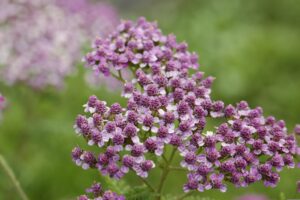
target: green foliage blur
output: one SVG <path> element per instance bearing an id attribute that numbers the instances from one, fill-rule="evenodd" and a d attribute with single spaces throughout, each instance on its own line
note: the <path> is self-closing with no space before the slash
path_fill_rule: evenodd
<path id="1" fill-rule="evenodd" d="M 164 33 L 174 33 L 180 41 L 186 41 L 189 45 L 189 49 L 197 52 L 200 56 L 201 70 L 210 75 L 217 77 L 213 87 L 213 98 L 223 100 L 227 103 L 235 103 L 241 100 L 247 100 L 252 107 L 263 106 L 266 115 L 273 115 L 279 119 L 285 119 L 290 130 L 300 119 L 300 0 L 166 0 L 132 0 L 120 1 L 114 0 L 113 2 L 119 10 L 121 18 L 130 19 L 135 19 L 139 16 L 144 16 L 149 20 L 156 20 Z M 91 88 L 85 83 L 83 75 L 86 70 L 82 63 L 78 62 L 78 73 L 72 77 L 66 79 L 66 85 L 64 89 L 58 92 L 50 88 L 45 91 L 35 91 L 22 85 L 10 87 L 0 84 L 0 91 L 7 97 L 9 104 L 4 114 L 0 127 L 0 152 L 5 156 L 15 172 L 23 187 L 31 199 L 48 200 L 64 200 L 73 199 L 84 191 L 94 180 L 101 181 L 106 185 L 112 184 L 95 171 L 89 170 L 85 171 L 73 164 L 70 154 L 73 147 L 77 145 L 86 147 L 85 141 L 74 133 L 73 126 L 76 115 L 83 112 L 82 106 L 91 94 L 95 94 L 100 98 L 111 103 L 118 101 L 124 104 L 124 100 L 120 100 L 118 91 L 112 92 L 100 85 L 99 88 Z M 250 187 L 237 189 L 230 186 L 227 193 L 222 193 L 215 191 L 200 193 L 194 199 L 200 199 L 206 197 L 217 200 L 234 199 L 240 195 L 250 193 L 258 193 L 266 195 L 272 200 L 281 199 L 282 195 L 289 199 L 300 199 L 300 195 L 296 193 L 296 181 L 300 179 L 300 169 L 282 171 L 280 183 L 276 189 L 265 188 L 261 182 Z M 17 200 L 18 197 L 8 178 L 0 171 L 0 200 Z M 177 171 L 169 177 L 164 192 L 179 193 L 185 180 L 185 174 Z M 151 175 L 150 181 L 157 181 L 159 173 L 155 170 Z M 141 182 L 136 181 L 129 175 L 128 179 L 130 185 L 139 185 Z"/>

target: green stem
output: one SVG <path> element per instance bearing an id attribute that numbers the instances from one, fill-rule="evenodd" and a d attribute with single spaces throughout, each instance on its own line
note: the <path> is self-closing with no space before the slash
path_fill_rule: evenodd
<path id="1" fill-rule="evenodd" d="M 153 186 L 151 186 L 151 184 L 145 179 L 139 176 L 138 176 L 143 183 L 153 192 L 156 192 Z"/>
<path id="2" fill-rule="evenodd" d="M 133 76 L 137 75 L 136 74 L 137 68 L 133 67 L 135 66 L 130 66 L 129 68 L 131 71 Z"/>
<path id="3" fill-rule="evenodd" d="M 157 191 L 157 192 L 159 195 L 157 198 L 157 200 L 161 200 L 162 192 L 163 187 L 167 177 L 170 171 L 169 167 L 175 155 L 176 149 L 177 148 L 174 148 L 169 159 L 166 162 L 166 164 L 163 172 L 161 178 Z"/>
<path id="4" fill-rule="evenodd" d="M 23 190 L 20 184 L 12 170 L 9 166 L 4 157 L 0 154 L 0 165 L 3 167 L 4 171 L 11 180 L 19 195 L 22 200 L 28 200 L 28 198 L 24 191 Z"/>
<path id="5" fill-rule="evenodd" d="M 166 155 L 162 155 L 163 160 L 167 163 L 168 161 L 166 157 L 164 156 Z"/>
<path id="6" fill-rule="evenodd" d="M 118 75 L 115 74 L 111 72 L 111 75 L 115 78 L 123 83 L 127 82 L 123 79 L 123 78 L 120 71 L 118 71 Z"/>
<path id="7" fill-rule="evenodd" d="M 118 70 L 118 74 L 121 80 L 123 80 L 125 82 L 124 78 L 123 78 L 121 70 Z"/>

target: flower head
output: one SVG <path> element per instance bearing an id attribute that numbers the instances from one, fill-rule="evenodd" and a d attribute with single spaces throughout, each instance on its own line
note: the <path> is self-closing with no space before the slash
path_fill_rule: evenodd
<path id="1" fill-rule="evenodd" d="M 215 132 L 210 132 L 204 139 L 204 151 L 197 156 L 202 157 L 193 166 L 188 168 L 191 174 L 195 173 L 200 177 L 200 185 L 207 189 L 207 185 L 210 183 L 211 175 L 199 173 L 196 168 L 205 166 L 211 169 L 211 173 L 219 172 L 228 180 L 239 187 L 244 187 L 255 182 L 262 180 L 266 186 L 275 187 L 280 178 L 278 173 L 284 167 L 293 168 L 295 164 L 292 157 L 295 156 L 297 144 L 294 137 L 288 134 L 286 128 L 281 121 L 276 121 L 274 117 L 263 118 L 261 109 L 250 109 L 245 102 L 241 102 L 234 108 L 230 118 L 224 123 L 217 127 Z M 190 149 L 197 153 L 198 148 L 192 137 L 187 144 Z M 272 123 L 268 123 L 268 119 L 272 119 Z M 194 148 L 190 148 L 191 144 L 196 146 Z M 259 159 L 263 156 L 265 159 Z M 216 179 L 221 182 L 221 179 Z"/>
<path id="2" fill-rule="evenodd" d="M 184 186 L 184 191 L 197 190 L 201 192 L 211 189 L 217 189 L 225 193 L 228 181 L 240 188 L 262 180 L 266 186 L 275 187 L 280 179 L 279 172 L 285 167 L 291 168 L 295 167 L 294 158 L 298 150 L 294 135 L 288 134 L 284 121 L 275 119 L 275 117 L 264 117 L 262 108 L 251 109 L 246 101 L 239 102 L 236 106 L 226 105 L 221 101 L 211 100 L 211 87 L 214 77 L 205 77 L 201 71 L 189 76 L 189 69 L 197 69 L 197 56 L 187 51 L 187 45 L 183 43 L 177 43 L 174 35 L 164 36 L 155 23 L 147 22 L 144 18 L 140 18 L 136 23 L 129 21 L 122 22 L 118 29 L 106 39 L 95 39 L 93 51 L 87 54 L 85 58 L 87 66 L 93 68 L 95 72 L 114 77 L 122 81 L 124 85 L 122 96 L 127 99 L 127 106 L 123 109 L 119 104 L 113 103 L 110 107 L 93 95 L 84 107 L 88 115 L 78 117 L 75 126 L 76 131 L 88 141 L 93 140 L 93 136 L 96 129 L 97 141 L 102 140 L 100 147 L 104 151 L 96 159 L 96 163 L 83 160 L 73 156 L 73 160 L 83 166 L 87 163 L 89 167 L 97 169 L 104 175 L 119 179 L 131 170 L 144 179 L 155 166 L 157 159 L 165 153 L 166 146 L 170 146 L 182 155 L 181 167 L 188 169 L 187 182 Z M 222 119 L 223 123 L 207 132 L 207 118 L 216 119 Z M 124 80 L 121 75 L 124 70 L 132 72 L 133 79 L 129 80 Z M 96 123 L 95 115 L 102 122 Z M 77 152 L 86 152 L 81 150 Z"/>
<path id="3" fill-rule="evenodd" d="M 141 68 L 153 67 L 158 70 L 161 67 L 166 67 L 166 76 L 170 76 L 176 74 L 178 69 L 194 68 L 198 68 L 197 58 L 196 54 L 187 51 L 187 45 L 184 43 L 177 43 L 174 35 L 164 36 L 156 23 L 147 22 L 144 18 L 140 18 L 137 23 L 130 21 L 123 21 L 118 27 L 116 31 L 111 34 L 108 38 L 104 39 L 100 38 L 96 39 L 93 46 L 94 50 L 86 55 L 85 59 L 87 66 L 92 68 L 97 73 L 101 73 L 108 76 L 110 73 L 130 67 Z M 148 77 L 142 74 L 138 76 L 141 84 L 145 85 Z M 146 87 L 150 93 L 158 92 L 156 85 Z M 164 84 L 164 78 L 160 79 L 156 79 L 160 84 Z M 166 63 L 166 66 L 161 66 L 162 63 Z"/>

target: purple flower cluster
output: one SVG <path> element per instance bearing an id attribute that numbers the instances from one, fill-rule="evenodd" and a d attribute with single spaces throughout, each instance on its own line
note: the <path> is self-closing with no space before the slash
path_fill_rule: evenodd
<path id="1" fill-rule="evenodd" d="M 295 168 L 294 158 L 297 147 L 295 137 L 288 134 L 283 120 L 276 121 L 274 117 L 263 117 L 261 108 L 250 109 L 247 103 L 243 101 L 234 106 L 230 105 L 224 108 L 224 115 L 227 121 L 218 126 L 214 132 L 210 132 L 194 135 L 191 138 L 189 142 L 187 142 L 184 155 L 185 161 L 183 166 L 188 167 L 189 171 L 189 180 L 185 187 L 186 190 L 192 190 L 196 189 L 202 191 L 206 189 L 215 188 L 225 192 L 226 189 L 225 181 L 233 183 L 236 187 L 244 187 L 261 180 L 264 181 L 265 186 L 275 187 L 280 179 L 279 173 L 284 167 Z M 199 147 L 203 150 L 199 154 Z"/>
<path id="2" fill-rule="evenodd" d="M 113 34 L 106 39 L 97 39 L 94 43 L 94 50 L 86 55 L 85 60 L 88 66 L 94 69 L 96 74 L 110 75 L 122 81 L 124 85 L 122 95 L 127 101 L 126 108 L 122 108 L 117 102 L 109 107 L 95 96 L 91 96 L 88 102 L 84 107 L 89 116 L 78 115 L 75 126 L 76 132 L 83 136 L 89 145 L 97 145 L 104 151 L 97 156 L 92 152 L 82 150 L 77 146 L 73 151 L 73 160 L 84 168 L 96 168 L 103 174 L 118 179 L 131 170 L 141 177 L 146 178 L 149 171 L 155 167 L 156 159 L 147 155 L 153 154 L 157 157 L 163 155 L 167 146 L 172 146 L 182 157 L 181 166 L 188 170 L 188 180 L 184 187 L 184 191 L 197 190 L 201 192 L 210 189 L 218 189 L 226 192 L 226 182 L 230 182 L 240 188 L 261 180 L 268 186 L 275 186 L 280 178 L 278 173 L 284 167 L 294 168 L 294 157 L 297 152 L 297 145 L 294 135 L 288 135 L 284 120 L 276 121 L 274 117 L 264 117 L 261 107 L 250 109 L 247 103 L 243 101 L 234 106 L 225 104 L 221 101 L 213 101 L 210 96 L 213 77 L 204 78 L 204 73 L 199 71 L 190 76 L 189 69 L 194 69 L 198 67 L 196 54 L 187 52 L 187 43 L 177 43 L 174 35 L 164 36 L 154 23 L 147 22 L 144 18 L 140 18 L 136 24 L 130 21 L 124 21 Z M 225 121 L 213 131 L 206 131 L 207 118 L 218 118 Z M 132 72 L 133 78 L 125 81 L 121 74 L 125 68 Z M 299 128 L 295 128 L 295 132 L 299 132 Z"/>
<path id="3" fill-rule="evenodd" d="M 111 72 L 121 70 L 128 67 L 135 68 L 144 68 L 155 65 L 158 68 L 163 67 L 164 64 L 170 67 L 170 73 L 172 72 L 171 68 L 185 69 L 188 68 L 198 68 L 198 58 L 196 54 L 188 52 L 186 43 L 182 43 L 178 44 L 174 35 L 170 35 L 166 36 L 162 34 L 161 30 L 157 28 L 157 24 L 148 22 L 144 18 L 140 18 L 136 24 L 130 21 L 125 21 L 120 24 L 115 32 L 114 32 L 106 39 L 97 38 L 93 45 L 93 51 L 87 54 L 84 59 L 89 67 L 93 68 L 96 73 L 100 73 L 109 76 Z"/>
<path id="4" fill-rule="evenodd" d="M 105 191 L 103 189 L 100 183 L 94 183 L 91 187 L 86 190 L 86 192 L 91 194 L 92 195 L 94 200 L 125 200 L 125 197 L 121 195 L 119 195 L 109 190 Z M 78 197 L 77 200 L 92 200 L 86 195 L 82 195 Z"/>
<path id="5" fill-rule="evenodd" d="M 105 151 L 96 156 L 91 152 L 82 150 L 78 147 L 75 148 L 72 153 L 74 161 L 85 169 L 92 168 L 96 168 L 104 175 L 108 175 L 116 179 L 119 179 L 125 175 L 130 169 L 135 171 L 138 176 L 147 177 L 149 170 L 155 167 L 154 162 L 146 159 L 145 154 L 147 151 L 148 153 L 151 143 L 150 139 L 144 142 L 140 138 L 142 134 L 138 126 L 138 121 L 139 119 L 137 113 L 130 111 L 126 111 L 117 103 L 116 103 L 107 108 L 106 102 L 100 101 L 95 96 L 91 96 L 88 102 L 85 106 L 85 111 L 91 115 L 89 116 L 85 116 L 79 115 L 77 118 L 75 128 L 77 133 L 83 136 L 91 146 L 97 146 L 103 149 Z"/>
<path id="6" fill-rule="evenodd" d="M 75 70 L 76 62 L 81 60 L 76 60 L 80 55 L 82 46 L 87 42 L 89 38 L 103 31 L 103 33 L 112 29 L 112 25 L 116 24 L 117 14 L 112 18 L 113 8 L 108 12 L 104 12 L 108 6 L 97 3 L 93 4 L 87 0 L 68 1 L 70 5 L 76 5 L 76 14 L 69 12 L 67 1 L 35 0 L 15 1 L 1 0 L 0 5 L 1 9 L 0 18 L 0 68 L 0 76 L 2 80 L 9 85 L 21 82 L 38 89 L 42 89 L 48 86 L 52 86 L 60 88 L 64 85 L 64 78 L 72 74 Z M 100 28 L 99 24 L 110 24 L 110 26 Z M 29 31 L 23 31 L 29 28 L 27 27 L 31 27 Z M 104 17 L 107 13 L 110 16 Z M 94 26 L 98 27 L 97 32 Z M 94 18 L 91 21 L 90 17 Z"/>
<path id="7" fill-rule="evenodd" d="M 151 73 L 147 75 L 140 69 L 136 70 L 136 78 L 124 85 L 123 97 L 128 98 L 127 109 L 122 109 L 119 104 L 113 104 L 110 108 L 106 107 L 106 103 L 99 100 L 94 96 L 91 96 L 88 102 L 85 106 L 85 111 L 91 113 L 91 117 L 78 116 L 75 127 L 76 131 L 85 137 L 90 145 L 98 144 L 99 147 L 106 149 L 109 153 L 106 152 L 99 155 L 98 159 L 90 152 L 85 152 L 75 147 L 73 157 L 75 162 L 81 164 L 83 168 L 96 167 L 105 175 L 107 174 L 115 178 L 120 178 L 131 169 L 135 171 L 139 177 L 147 177 L 149 171 L 155 166 L 153 161 L 146 159 L 146 153 L 153 154 L 160 157 L 164 151 L 165 145 L 169 144 L 177 148 L 184 148 L 184 140 L 191 136 L 196 129 L 202 130 L 206 122 L 205 118 L 207 115 L 220 116 L 223 105 L 221 101 L 212 102 L 209 95 L 212 78 L 203 79 L 203 74 L 199 73 L 189 79 L 187 70 L 181 70 L 175 67 L 171 68 L 154 66 L 151 69 Z M 84 154 L 90 155 L 92 162 L 84 162 Z M 177 76 L 168 76 L 168 72 L 173 72 Z M 137 90 L 135 84 L 139 84 L 142 89 Z M 101 123 L 94 123 L 101 118 Z M 117 108 L 118 112 L 112 111 Z M 178 123 L 178 128 L 174 125 Z M 129 153 L 124 155 L 124 151 Z"/>

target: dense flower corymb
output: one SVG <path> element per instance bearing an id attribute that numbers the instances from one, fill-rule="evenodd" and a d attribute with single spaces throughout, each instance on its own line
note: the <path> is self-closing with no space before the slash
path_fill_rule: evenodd
<path id="1" fill-rule="evenodd" d="M 78 115 L 75 126 L 76 132 L 83 136 L 89 145 L 96 145 L 102 149 L 102 153 L 98 154 L 75 147 L 72 154 L 74 161 L 85 169 L 90 168 L 96 168 L 103 174 L 118 179 L 122 177 L 130 170 L 134 171 L 139 177 L 146 178 L 150 170 L 157 166 L 164 168 L 163 178 L 167 174 L 176 151 L 182 156 L 181 167 L 188 170 L 188 180 L 184 187 L 184 191 L 197 190 L 201 192 L 210 189 L 218 189 L 224 192 L 228 181 L 240 188 L 261 180 L 268 186 L 275 187 L 280 178 L 279 173 L 283 167 L 294 168 L 294 158 L 297 152 L 297 145 L 294 135 L 289 135 L 283 120 L 276 121 L 274 117 L 264 117 L 261 107 L 250 109 L 247 102 L 243 101 L 234 106 L 225 104 L 221 101 L 212 100 L 210 94 L 214 77 L 204 77 L 204 73 L 199 71 L 190 76 L 188 69 L 197 69 L 198 63 L 196 55 L 187 51 L 187 43 L 177 43 L 173 35 L 164 36 L 155 23 L 151 23 L 142 18 L 138 22 L 124 21 L 113 34 L 106 39 L 96 39 L 93 46 L 93 51 L 87 54 L 85 60 L 88 66 L 94 69 L 96 74 L 101 73 L 105 75 L 114 77 L 124 84 L 122 94 L 127 100 L 126 108 L 122 108 L 117 102 L 108 107 L 105 102 L 100 100 L 95 96 L 91 96 L 88 103 L 84 105 L 87 116 Z M 212 131 L 207 131 L 207 118 L 217 118 L 225 121 Z M 133 79 L 125 81 L 122 73 L 126 70 L 132 72 Z M 166 158 L 166 146 L 171 146 L 173 150 L 169 159 Z M 164 179 L 156 192 L 161 193 Z"/>
<path id="2" fill-rule="evenodd" d="M 262 108 L 250 109 L 246 102 L 241 102 L 235 107 L 228 105 L 224 110 L 224 116 L 227 116 L 228 121 L 218 126 L 214 132 L 207 132 L 201 144 L 195 143 L 193 136 L 190 141 L 186 143 L 185 154 L 189 155 L 194 151 L 194 159 L 190 167 L 189 181 L 185 186 L 186 190 L 196 189 L 202 191 L 206 189 L 215 188 L 225 191 L 226 189 L 225 180 L 230 182 L 239 187 L 244 187 L 255 182 L 262 180 L 266 186 L 275 187 L 280 178 L 278 173 L 285 167 L 292 168 L 296 167 L 293 158 L 296 153 L 296 140 L 292 135 L 288 135 L 285 124 L 282 120 L 276 121 L 274 117 L 262 117 Z M 202 152 L 197 153 L 200 147 L 204 148 Z M 194 184 L 195 178 L 200 184 Z M 230 114 L 225 111 L 231 110 Z"/>
<path id="3" fill-rule="evenodd" d="M 123 109 L 120 105 L 116 103 L 107 108 L 106 102 L 98 100 L 96 96 L 91 96 L 88 102 L 84 107 L 86 112 L 90 113 L 90 116 L 78 116 L 75 127 L 77 132 L 87 139 L 88 145 L 97 145 L 107 151 L 96 158 L 91 152 L 86 152 L 82 151 L 78 148 L 74 149 L 73 158 L 76 163 L 82 165 L 83 168 L 98 168 L 105 175 L 107 174 L 115 178 L 120 178 L 131 169 L 135 171 L 139 177 L 147 177 L 149 171 L 155 166 L 153 161 L 146 159 L 146 154 L 154 154 L 160 157 L 164 152 L 165 145 L 171 145 L 179 149 L 184 148 L 184 141 L 192 135 L 194 131 L 203 129 L 206 122 L 205 116 L 211 115 L 216 117 L 221 115 L 220 110 L 224 104 L 218 101 L 212 102 L 209 97 L 210 90 L 208 82 L 211 78 L 203 79 L 201 73 L 189 79 L 185 69 L 182 71 L 179 77 L 168 78 L 164 70 L 159 68 L 154 68 L 155 73 L 151 76 L 147 77 L 141 69 L 136 71 L 137 80 L 133 80 L 133 82 L 140 82 L 143 78 L 147 78 L 147 83 L 141 84 L 143 91 L 131 90 L 134 86 L 130 83 L 124 85 L 124 96 L 129 97 L 127 108 Z M 211 104 L 211 111 L 201 105 Z M 85 162 L 85 157 L 89 157 L 88 162 Z M 174 68 L 174 71 L 179 73 L 178 69 Z M 178 128 L 174 125 L 178 123 Z"/>
<path id="4" fill-rule="evenodd" d="M 169 68 L 197 68 L 198 66 L 197 54 L 188 52 L 186 43 L 177 43 L 174 35 L 170 35 L 166 36 L 162 34 L 161 30 L 157 28 L 157 24 L 148 22 L 144 18 L 140 18 L 136 24 L 130 21 L 125 21 L 119 25 L 116 31 L 114 32 L 106 39 L 97 38 L 93 45 L 94 50 L 86 55 L 85 60 L 88 66 L 94 69 L 96 73 L 101 73 L 107 76 L 109 76 L 112 71 L 119 70 L 129 67 L 146 68 L 150 66 L 162 67 L 164 62 Z M 170 69 L 169 76 L 173 71 Z"/>
<path id="5" fill-rule="evenodd" d="M 155 167 L 154 163 L 150 160 L 146 160 L 145 153 L 148 151 L 146 147 L 140 139 L 139 133 L 140 129 L 137 127 L 137 123 L 131 120 L 139 120 L 137 118 L 133 119 L 132 112 L 123 112 L 126 110 L 116 103 L 107 108 L 106 102 L 98 100 L 95 96 L 91 96 L 88 103 L 85 106 L 85 110 L 92 115 L 87 117 L 81 115 L 77 117 L 75 128 L 77 132 L 83 136 L 87 140 L 88 144 L 97 146 L 105 150 L 104 152 L 98 155 L 94 155 L 92 152 L 84 151 L 77 147 L 73 151 L 73 159 L 77 164 L 82 166 L 85 169 L 92 168 L 96 168 L 104 175 L 108 175 L 116 179 L 119 179 L 131 169 L 135 171 L 140 177 L 148 177 L 148 171 Z"/>

